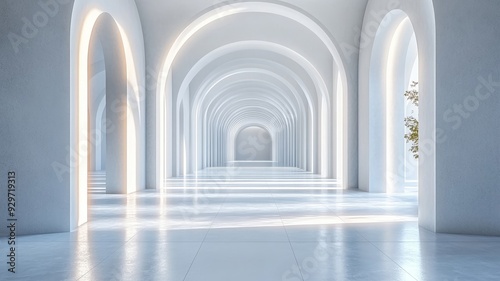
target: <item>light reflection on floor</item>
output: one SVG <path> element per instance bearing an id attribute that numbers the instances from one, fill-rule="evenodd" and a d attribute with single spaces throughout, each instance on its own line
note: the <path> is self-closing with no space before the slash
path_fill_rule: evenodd
<path id="1" fill-rule="evenodd" d="M 166 189 L 155 191 L 143 191 L 128 195 L 110 195 L 100 194 L 91 196 L 90 221 L 75 232 L 18 237 L 18 272 L 14 279 L 4 270 L 0 271 L 0 280 L 63 280 L 177 280 L 196 281 L 367 280 L 500 280 L 500 237 L 488 237 L 435 234 L 418 227 L 416 192 L 388 195 L 340 190 L 334 181 L 324 180 L 310 174 L 292 170 L 239 168 L 238 172 L 213 169 L 200 174 L 198 179 L 190 177 L 182 180 L 172 180 Z M 320 186 L 307 189 L 308 178 Z M 0 263 L 5 264 L 5 255 L 1 256 Z M 243 183 L 244 188 L 231 182 Z"/>

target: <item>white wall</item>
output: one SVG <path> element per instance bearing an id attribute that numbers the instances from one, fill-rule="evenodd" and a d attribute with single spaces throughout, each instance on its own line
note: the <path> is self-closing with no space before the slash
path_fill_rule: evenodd
<path id="1" fill-rule="evenodd" d="M 50 15 L 35 1 L 0 1 L 0 8 L 0 77 L 0 179 L 1 183 L 0 208 L 0 220 L 5 223 L 7 212 L 7 171 L 14 170 L 17 175 L 16 203 L 17 235 L 38 233 L 70 231 L 70 199 L 68 162 L 70 156 L 69 145 L 70 141 L 69 104 L 69 28 L 71 17 L 72 1 L 57 1 L 57 9 L 53 8 Z M 20 45 L 13 47 L 7 34 L 15 34 L 23 38 Z M 1 226 L 0 235 L 6 235 L 7 228 Z M 38 26 L 32 26 L 34 17 L 37 17 Z M 54 172 L 53 165 L 57 168 L 60 173 Z M 25 20 L 31 22 L 27 26 Z"/>
<path id="2" fill-rule="evenodd" d="M 84 16 L 85 12 L 81 5 L 87 8 L 92 6 L 91 1 L 80 1 L 76 4 L 70 0 L 30 1 L 0 2 L 0 34 L 6 34 L 0 42 L 0 85 L 0 127 L 2 134 L 0 141 L 0 174 L 5 175 L 5 183 L 8 170 L 17 171 L 17 235 L 69 231 L 76 227 L 76 200 L 74 186 L 71 182 L 70 171 L 76 167 L 74 148 L 71 141 L 71 117 L 72 112 L 71 93 L 71 37 L 70 28 L 75 15 L 73 8 L 77 4 L 80 14 L 75 17 Z M 117 17 L 129 35 L 130 45 L 135 58 L 135 70 L 138 75 L 137 84 L 145 86 L 144 75 L 145 71 L 142 29 L 138 21 L 132 21 L 130 15 L 137 12 L 134 1 L 106 1 L 107 8 L 115 7 Z M 137 136 L 138 150 L 137 158 L 139 170 L 136 187 L 140 188 L 144 186 L 144 136 L 145 117 L 138 116 Z M 6 200 L 0 200 L 0 207 L 6 211 Z M 6 212 L 1 212 L 0 218 L 5 221 Z M 1 228 L 0 234 L 4 236 L 6 228 Z M 144 109 L 142 101 L 142 115 Z"/>
<path id="3" fill-rule="evenodd" d="M 437 37 L 437 83 L 436 106 L 436 125 L 441 133 L 436 150 L 436 231 L 443 232 L 493 235 L 500 235 L 500 121 L 500 57 L 499 53 L 500 39 L 500 18 L 497 13 L 500 9 L 500 2 L 493 0 L 438 0 L 434 1 L 436 13 Z"/>

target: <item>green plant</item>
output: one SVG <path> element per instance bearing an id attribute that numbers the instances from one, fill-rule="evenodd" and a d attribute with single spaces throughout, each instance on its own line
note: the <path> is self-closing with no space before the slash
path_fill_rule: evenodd
<path id="1" fill-rule="evenodd" d="M 408 133 L 405 134 L 404 137 L 407 143 L 411 143 L 410 152 L 412 152 L 415 159 L 419 158 L 418 150 L 419 138 L 419 121 L 415 117 L 410 115 L 404 119 L 406 128 L 408 129 Z M 408 101 L 409 101 L 413 104 L 418 108 L 419 102 L 418 82 L 413 81 L 410 90 L 406 91 L 404 95 Z"/>

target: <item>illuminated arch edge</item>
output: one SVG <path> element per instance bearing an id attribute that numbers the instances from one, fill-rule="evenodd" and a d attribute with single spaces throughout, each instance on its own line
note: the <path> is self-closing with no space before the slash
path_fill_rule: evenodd
<path id="1" fill-rule="evenodd" d="M 419 86 L 421 94 L 419 110 L 420 128 L 420 138 L 435 143 L 436 120 L 435 111 L 436 83 L 436 26 L 433 2 L 429 0 L 425 0 L 416 2 L 394 1 L 394 7 L 383 7 L 388 3 L 379 3 L 375 1 L 368 1 L 367 10 L 385 11 L 384 15 L 365 14 L 362 33 L 367 32 L 369 26 L 370 31 L 379 30 L 382 24 L 382 20 L 390 13 L 396 10 L 396 16 L 400 12 L 408 17 L 413 26 L 418 46 L 419 68 Z M 435 218 L 431 218 L 435 208 L 435 145 L 430 144 L 430 150 L 419 160 L 426 165 L 419 165 L 419 219 L 421 225 L 431 230 L 435 229 Z M 360 132 L 367 132 L 369 103 L 369 66 L 374 46 L 374 38 L 370 38 L 369 43 L 361 48 L 360 57 L 359 82 L 360 118 Z M 369 168 L 368 160 L 363 158 L 363 145 L 360 145 L 360 159 L 359 164 L 360 169 L 359 180 L 361 189 L 367 190 L 369 178 L 366 173 Z M 360 135 L 360 140 L 367 138 Z"/>
<path id="2" fill-rule="evenodd" d="M 127 122 L 127 139 L 137 140 L 138 132 L 142 137 L 145 126 L 145 120 L 142 108 L 144 108 L 144 91 L 141 85 L 145 85 L 145 74 L 144 43 L 141 24 L 135 2 L 131 0 L 117 2 L 111 1 L 85 0 L 75 0 L 71 16 L 70 39 L 70 149 L 71 153 L 70 174 L 70 229 L 74 229 L 87 222 L 87 178 L 88 174 L 87 163 L 86 150 L 88 135 L 87 113 L 88 103 L 86 99 L 88 95 L 87 76 L 89 44 L 93 28 L 97 20 L 102 14 L 107 13 L 113 18 L 119 29 L 125 53 L 127 68 L 127 116 L 135 122 Z M 144 143 L 144 139 L 139 139 L 139 144 L 134 141 L 127 144 L 127 169 L 131 169 L 127 174 L 127 192 L 133 192 L 138 185 L 134 184 L 138 176 L 136 164 L 138 160 L 143 160 L 143 153 L 139 153 L 139 147 Z"/>

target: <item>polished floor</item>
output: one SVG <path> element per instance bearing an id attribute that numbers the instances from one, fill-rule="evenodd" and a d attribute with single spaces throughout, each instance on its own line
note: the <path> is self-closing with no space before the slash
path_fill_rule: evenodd
<path id="1" fill-rule="evenodd" d="M 143 191 L 128 195 L 91 194 L 90 221 L 75 232 L 18 237 L 18 271 L 14 276 L 3 269 L 0 273 L 0 280 L 104 280 L 244 281 L 420 280 L 500 280 L 500 237 L 489 237 L 437 234 L 419 228 L 417 224 L 417 201 L 415 191 L 391 195 L 339 190 L 334 181 L 324 180 L 293 169 L 264 168 L 256 169 L 235 168 L 231 170 L 217 169 L 207 170 L 195 177 L 168 181 L 166 189 L 155 191 Z M 6 257 L 1 255 L 0 263 L 5 265 Z M 0 245 L 7 245 L 3 238 Z"/>

